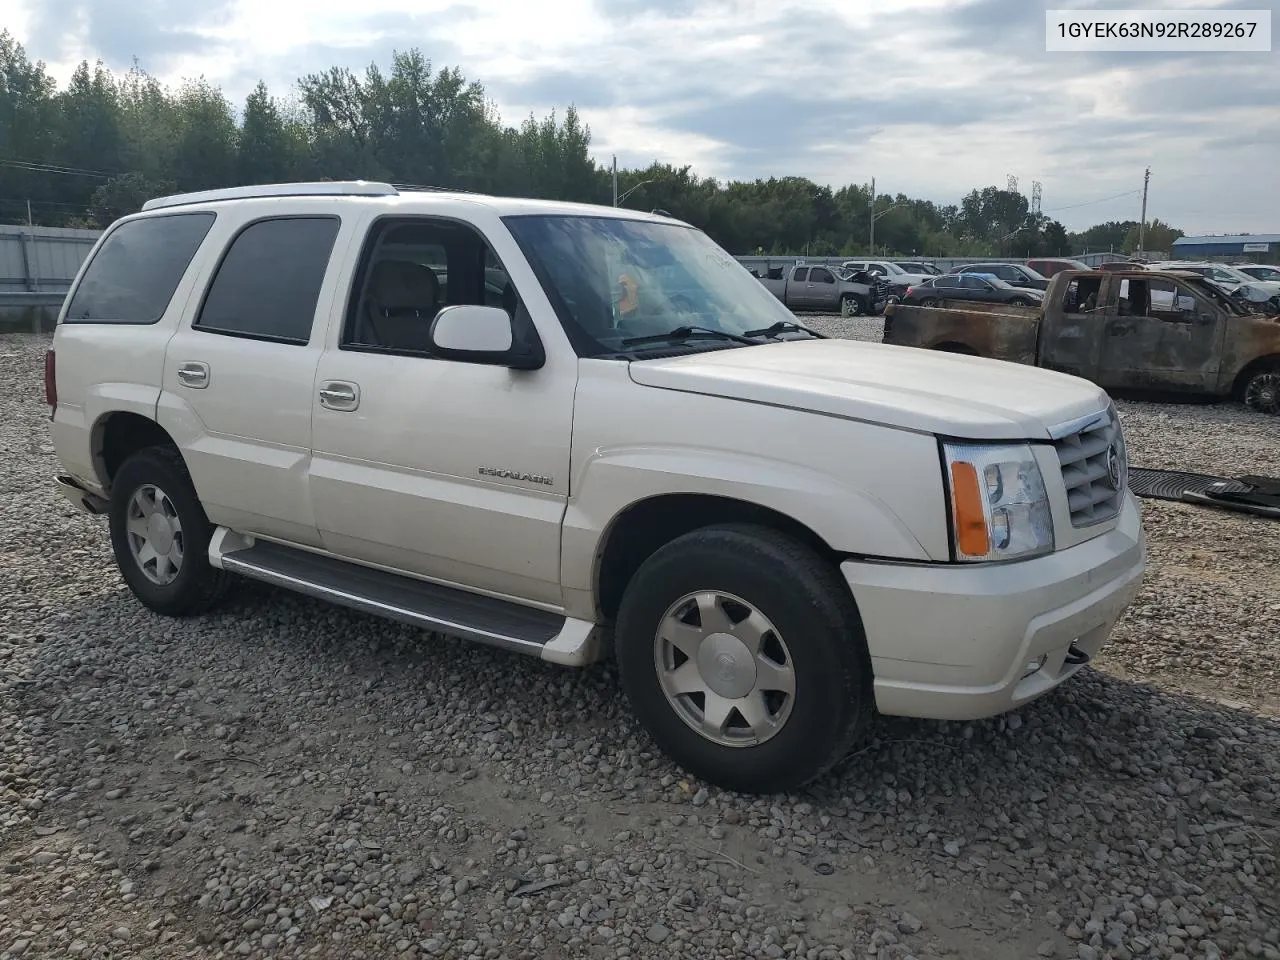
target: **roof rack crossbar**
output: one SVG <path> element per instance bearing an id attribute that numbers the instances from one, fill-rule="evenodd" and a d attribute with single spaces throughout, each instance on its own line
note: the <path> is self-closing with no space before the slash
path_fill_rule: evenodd
<path id="1" fill-rule="evenodd" d="M 396 187 L 388 183 L 373 181 L 354 180 L 350 181 L 324 181 L 252 185 L 217 189 L 159 197 L 147 201 L 142 207 L 143 211 L 227 200 L 262 198 L 308 196 L 397 196 L 399 192 Z"/>

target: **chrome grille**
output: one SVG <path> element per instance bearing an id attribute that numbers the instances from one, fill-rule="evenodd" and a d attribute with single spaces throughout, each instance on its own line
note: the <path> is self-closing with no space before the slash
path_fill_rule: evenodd
<path id="1" fill-rule="evenodd" d="M 1066 491 L 1071 522 L 1077 528 L 1091 526 L 1116 517 L 1120 511 L 1127 482 L 1128 466 L 1126 446 L 1116 410 L 1113 405 L 1105 412 L 1082 427 L 1054 441 Z"/>

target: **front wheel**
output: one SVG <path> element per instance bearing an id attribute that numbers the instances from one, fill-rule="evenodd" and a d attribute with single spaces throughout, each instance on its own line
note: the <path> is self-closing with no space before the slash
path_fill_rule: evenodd
<path id="1" fill-rule="evenodd" d="M 841 302 L 841 314 L 846 317 L 857 316 L 861 315 L 864 311 L 862 303 L 858 297 L 850 295 L 846 295 Z"/>
<path id="2" fill-rule="evenodd" d="M 230 576 L 209 564 L 207 552 L 213 529 L 199 501 L 180 453 L 170 447 L 151 447 L 129 457 L 113 478 L 108 512 L 112 547 L 121 575 L 137 599 L 151 611 L 170 616 L 183 616 L 202 612 L 213 606 L 225 591 Z"/>
<path id="3" fill-rule="evenodd" d="M 860 621 L 847 587 L 834 568 L 806 545 L 766 527 L 727 525 L 694 530 L 660 549 L 641 566 L 626 590 L 617 619 L 615 637 L 621 683 L 636 715 L 660 748 L 687 772 L 722 788 L 748 793 L 774 793 L 793 789 L 827 772 L 867 732 L 873 712 L 870 661 Z"/>
<path id="4" fill-rule="evenodd" d="M 1244 383 L 1241 395 L 1246 408 L 1258 412 L 1273 415 L 1280 415 L 1280 363 L 1266 366 L 1252 373 Z"/>

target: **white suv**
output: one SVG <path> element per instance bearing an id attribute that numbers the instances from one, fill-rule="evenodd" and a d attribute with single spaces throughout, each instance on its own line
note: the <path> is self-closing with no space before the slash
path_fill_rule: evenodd
<path id="1" fill-rule="evenodd" d="M 1097 653 L 1140 585 L 1146 552 L 1137 504 L 1127 490 L 1123 432 L 1105 393 L 1082 379 L 1018 365 L 810 334 L 756 279 L 700 231 L 668 217 L 611 208 L 329 182 L 231 189 L 161 199 L 110 226 L 86 260 L 66 300 L 45 370 L 62 489 L 78 507 L 107 517 L 120 573 L 141 604 L 173 617 L 210 609 L 234 574 L 571 667 L 616 656 L 623 689 L 652 738 L 689 772 L 734 790 L 784 791 L 823 773 L 865 735 L 873 713 L 971 719 L 1009 711 L 1056 687 Z"/>

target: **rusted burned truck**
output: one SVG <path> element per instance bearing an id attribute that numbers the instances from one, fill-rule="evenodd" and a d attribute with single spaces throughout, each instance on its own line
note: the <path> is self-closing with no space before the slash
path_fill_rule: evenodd
<path id="1" fill-rule="evenodd" d="M 1280 316 L 1268 315 L 1226 294 L 1202 277 L 1187 271 L 1118 270 L 1066 270 L 1053 275 L 1042 305 L 1030 309 L 944 300 L 937 308 L 892 304 L 885 311 L 884 343 L 963 353 L 1040 366 L 1086 378 L 1107 389 L 1126 389 L 1235 397 L 1254 410 L 1280 416 Z"/>

